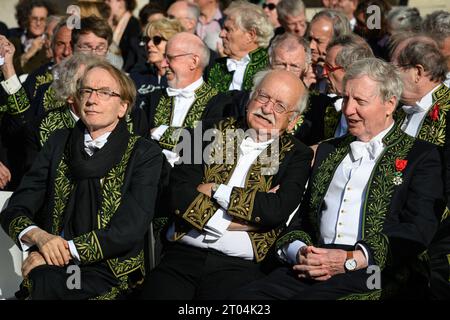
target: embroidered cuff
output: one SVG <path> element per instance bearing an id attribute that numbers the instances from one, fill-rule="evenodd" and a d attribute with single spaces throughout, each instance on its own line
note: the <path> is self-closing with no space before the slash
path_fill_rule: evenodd
<path id="1" fill-rule="evenodd" d="M 216 192 L 214 194 L 213 198 L 216 199 L 219 205 L 226 210 L 227 210 L 230 202 L 231 193 L 233 189 L 233 187 L 223 184 L 221 184 L 218 188 Z"/>
<path id="2" fill-rule="evenodd" d="M 170 126 L 164 125 L 160 125 L 160 126 L 154 129 L 151 133 L 151 138 L 155 140 L 159 141 L 164 133 L 169 127 Z"/>
<path id="3" fill-rule="evenodd" d="M 24 229 L 18 236 L 19 243 L 22 251 L 26 251 L 30 249 L 33 245 L 30 244 L 22 241 L 22 237 L 29 231 L 35 228 L 37 228 L 38 227 L 33 225 Z"/>
<path id="4" fill-rule="evenodd" d="M 6 80 L 0 82 L 3 88 L 8 95 L 10 95 L 14 94 L 18 92 L 22 86 L 22 85 L 17 75 L 13 75 L 13 76 Z"/>

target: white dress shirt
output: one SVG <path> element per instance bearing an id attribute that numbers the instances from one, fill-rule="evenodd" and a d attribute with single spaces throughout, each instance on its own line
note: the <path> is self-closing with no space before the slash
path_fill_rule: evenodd
<path id="1" fill-rule="evenodd" d="M 232 81 L 229 87 L 229 90 L 241 90 L 245 73 L 246 68 L 248 64 L 250 61 L 250 56 L 247 54 L 246 56 L 239 60 L 228 58 L 226 64 L 227 62 L 227 68 L 229 72 L 234 72 Z"/>
<path id="2" fill-rule="evenodd" d="M 415 137 L 417 136 L 420 130 L 419 130 L 425 118 L 433 105 L 433 101 L 432 95 L 438 88 L 442 84 L 440 84 L 429 92 L 419 101 L 413 106 L 404 106 L 402 107 L 406 115 L 406 116 L 401 126 L 402 130 L 409 135 Z"/>
<path id="3" fill-rule="evenodd" d="M 210 248 L 221 252 L 229 256 L 239 257 L 248 260 L 252 260 L 254 256 L 251 242 L 247 232 L 243 231 L 229 231 L 227 230 L 233 218 L 225 211 L 228 209 L 231 193 L 233 187 L 244 187 L 247 175 L 251 166 L 262 152 L 263 152 L 274 139 L 264 142 L 254 142 L 251 137 L 247 137 L 240 143 L 238 162 L 227 184 L 221 184 L 214 194 L 214 197 L 222 208 L 219 208 L 206 224 L 202 232 L 195 230 L 191 230 L 179 240 L 182 243 L 196 247 L 203 248 Z M 167 238 L 170 242 L 173 237 L 174 229 L 174 224 L 168 229 Z"/>
<path id="4" fill-rule="evenodd" d="M 355 141 L 350 144 L 351 150 L 338 166 L 327 191 L 324 198 L 324 209 L 321 213 L 320 218 L 320 237 L 319 242 L 323 244 L 337 244 L 354 246 L 361 238 L 361 227 L 363 206 L 368 182 L 379 156 L 383 153 L 385 146 L 382 140 L 393 126 L 393 124 L 368 142 Z M 287 245 L 277 252 L 282 259 L 293 264 L 297 264 L 297 256 L 298 250 L 307 244 L 297 240 Z M 362 250 L 368 259 L 368 251 L 364 246 L 358 245 Z"/>
<path id="5" fill-rule="evenodd" d="M 159 141 L 165 132 L 170 126 L 177 127 L 182 127 L 183 123 L 188 112 L 195 100 L 195 92 L 204 82 L 202 76 L 199 79 L 192 83 L 188 86 L 184 88 L 179 89 L 169 88 L 171 87 L 166 88 L 167 93 L 170 97 L 174 97 L 174 102 L 173 113 L 170 125 L 162 125 L 154 129 L 151 134 L 152 139 Z M 171 150 L 163 149 L 163 152 L 171 166 L 173 167 L 175 163 L 179 160 L 179 155 Z"/>
<path id="6" fill-rule="evenodd" d="M 109 136 L 112 132 L 107 132 L 100 136 L 95 139 L 94 140 L 86 129 L 84 136 L 84 149 L 86 153 L 90 156 L 94 155 L 95 149 L 101 149 L 106 143 Z M 22 241 L 22 237 L 29 231 L 38 227 L 33 225 L 28 227 L 21 232 L 18 237 L 19 241 L 22 251 L 26 251 L 30 248 L 30 244 Z M 68 243 L 70 252 L 72 256 L 76 262 L 80 261 L 79 255 L 73 240 L 69 240 Z M 71 112 L 72 116 L 76 117 L 76 115 Z M 63 233 L 61 236 L 64 237 Z"/>

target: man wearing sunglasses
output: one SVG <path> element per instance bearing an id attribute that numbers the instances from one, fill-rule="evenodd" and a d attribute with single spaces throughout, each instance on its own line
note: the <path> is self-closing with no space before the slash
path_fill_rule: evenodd
<path id="1" fill-rule="evenodd" d="M 372 51 L 363 38 L 352 34 L 336 38 L 329 43 L 326 49 L 326 54 L 323 69 L 323 74 L 328 84 L 328 94 L 314 93 L 310 95 L 309 109 L 305 114 L 305 118 L 311 126 L 308 134 L 304 136 L 304 142 L 308 145 L 313 145 L 323 140 L 335 137 L 341 137 L 347 133 L 347 124 L 344 116 L 342 112 L 343 79 L 349 66 L 356 61 L 366 58 L 374 57 Z"/>
<path id="2" fill-rule="evenodd" d="M 279 0 L 266 0 L 262 5 L 262 7 L 264 11 L 270 22 L 274 28 L 275 29 L 281 26 L 279 21 L 278 19 L 277 8 L 277 4 L 281 1 Z"/>

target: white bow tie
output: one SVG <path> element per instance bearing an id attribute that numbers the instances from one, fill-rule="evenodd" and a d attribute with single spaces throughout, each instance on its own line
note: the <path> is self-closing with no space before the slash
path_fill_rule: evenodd
<path id="1" fill-rule="evenodd" d="M 166 89 L 168 96 L 172 97 L 175 96 L 180 96 L 186 98 L 191 98 L 195 96 L 195 91 L 189 91 L 182 89 L 176 89 L 168 87 Z"/>
<path id="2" fill-rule="evenodd" d="M 351 156 L 354 162 L 366 156 L 367 158 L 367 156 L 372 160 L 373 160 L 378 157 L 382 150 L 383 146 L 382 142 L 375 140 L 377 141 L 365 142 L 359 141 L 355 141 L 350 144 L 351 151 L 350 152 Z"/>
<path id="3" fill-rule="evenodd" d="M 245 155 L 253 151 L 261 151 L 265 149 L 271 143 L 270 141 L 266 142 L 262 142 L 258 143 L 259 142 L 254 142 L 251 138 L 247 137 L 248 138 L 243 139 L 240 146 L 240 150 L 243 155 Z"/>
<path id="4" fill-rule="evenodd" d="M 422 112 L 426 110 L 422 108 L 422 107 L 416 104 L 417 105 L 411 106 L 402 106 L 402 108 L 406 114 L 412 114 Z"/>
<path id="5" fill-rule="evenodd" d="M 248 61 L 246 58 L 244 58 L 238 61 L 239 60 L 231 59 L 230 58 L 226 60 L 228 61 L 226 62 L 228 71 L 231 72 L 236 71 L 238 67 L 243 66 L 245 66 Z"/>

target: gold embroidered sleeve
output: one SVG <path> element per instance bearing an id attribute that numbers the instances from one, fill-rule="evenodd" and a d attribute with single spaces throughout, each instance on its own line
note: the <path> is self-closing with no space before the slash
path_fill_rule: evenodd
<path id="1" fill-rule="evenodd" d="M 82 235 L 73 239 L 73 241 L 77 250 L 81 263 L 86 264 L 94 263 L 103 259 L 103 252 L 96 234 L 94 230 L 90 232 Z"/>
<path id="2" fill-rule="evenodd" d="M 14 94 L 8 96 L 6 106 L 4 106 L 0 109 L 4 109 L 7 113 L 14 115 L 22 113 L 28 109 L 30 108 L 30 102 L 23 87 L 21 87 L 19 91 Z"/>
<path id="3" fill-rule="evenodd" d="M 218 205 L 211 201 L 209 197 L 203 194 L 199 194 L 184 213 L 182 216 L 183 219 L 195 228 L 201 231 L 205 225 L 208 221 L 214 214 L 219 208 Z"/>
<path id="4" fill-rule="evenodd" d="M 164 133 L 161 138 L 160 137 L 159 143 L 161 147 L 168 150 L 172 150 L 177 144 L 181 133 L 182 128 L 178 127 L 169 127 Z"/>
<path id="5" fill-rule="evenodd" d="M 280 249 L 284 246 L 288 244 L 297 240 L 303 242 L 307 245 L 313 245 L 310 235 L 303 231 L 297 230 L 289 232 L 277 240 L 276 245 L 276 249 Z"/>
<path id="6" fill-rule="evenodd" d="M 242 188 L 234 187 L 230 196 L 230 200 L 228 210 L 227 212 L 232 216 L 246 221 L 251 221 L 256 223 L 260 222 L 260 217 L 252 217 L 254 203 L 256 195 L 258 189 L 256 188 L 251 189 L 247 188 L 246 189 Z"/>
<path id="7" fill-rule="evenodd" d="M 20 216 L 12 220 L 9 226 L 9 232 L 8 230 L 9 235 L 18 246 L 20 247 L 20 243 L 18 239 L 19 234 L 24 230 L 29 227 L 36 224 L 28 217 L 26 216 Z"/>

